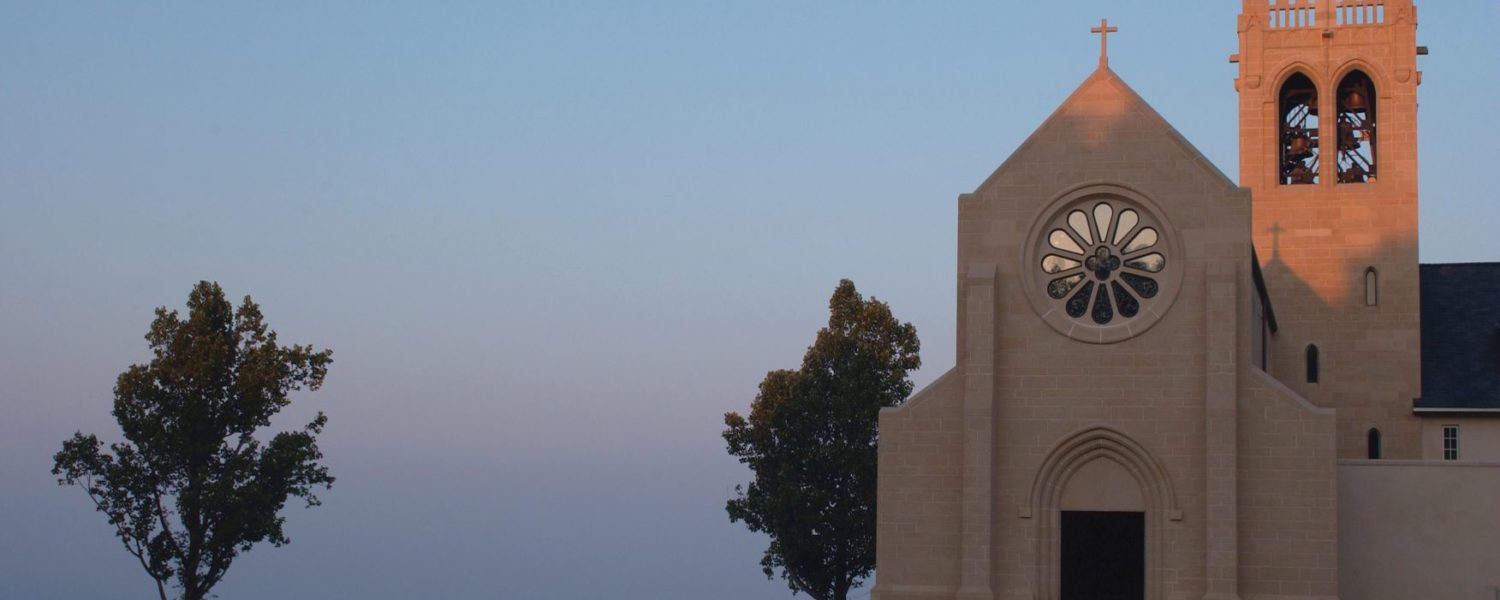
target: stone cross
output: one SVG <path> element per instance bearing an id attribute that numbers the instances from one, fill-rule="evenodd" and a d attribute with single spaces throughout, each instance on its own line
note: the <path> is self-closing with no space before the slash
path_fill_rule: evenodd
<path id="1" fill-rule="evenodd" d="M 1099 61 L 1100 66 L 1105 66 L 1108 64 L 1107 51 L 1107 35 L 1118 31 L 1117 27 L 1108 26 L 1107 19 L 1101 19 L 1099 27 L 1091 28 L 1091 33 L 1097 33 L 1101 35 L 1101 51 Z"/>

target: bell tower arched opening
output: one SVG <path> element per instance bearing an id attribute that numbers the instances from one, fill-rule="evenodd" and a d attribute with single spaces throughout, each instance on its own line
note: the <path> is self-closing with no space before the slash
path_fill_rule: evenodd
<path id="1" fill-rule="evenodd" d="M 1295 73 L 1282 84 L 1279 95 L 1279 183 L 1283 185 L 1308 185 L 1318 183 L 1320 154 L 1319 143 L 1318 91 L 1312 80 L 1302 73 Z"/>
<path id="2" fill-rule="evenodd" d="M 1355 70 L 1346 75 L 1339 84 L 1337 95 L 1337 116 L 1338 146 L 1337 169 L 1339 183 L 1363 183 L 1376 181 L 1376 98 L 1374 82 L 1363 71 Z"/>

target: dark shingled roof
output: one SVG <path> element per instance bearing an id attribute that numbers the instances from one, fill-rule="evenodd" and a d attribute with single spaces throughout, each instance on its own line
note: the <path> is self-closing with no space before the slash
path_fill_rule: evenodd
<path id="1" fill-rule="evenodd" d="M 1415 409 L 1500 409 L 1500 263 L 1420 264 L 1420 291 L 1422 396 L 1415 404 Z"/>

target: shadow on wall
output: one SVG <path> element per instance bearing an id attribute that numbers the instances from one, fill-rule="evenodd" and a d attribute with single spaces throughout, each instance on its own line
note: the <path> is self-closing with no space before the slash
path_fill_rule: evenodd
<path id="1" fill-rule="evenodd" d="M 1340 458 L 1364 458 L 1370 429 L 1381 430 L 1385 454 L 1392 457 L 1420 458 L 1420 421 L 1411 413 L 1412 401 L 1420 395 L 1420 366 L 1419 271 L 1415 233 L 1377 236 L 1372 240 L 1359 240 L 1371 250 L 1355 256 L 1340 257 L 1336 244 L 1352 236 L 1325 227 L 1292 231 L 1277 223 L 1257 226 L 1260 239 L 1270 236 L 1270 247 L 1259 249 L 1265 258 L 1261 268 L 1280 330 L 1272 338 L 1269 374 L 1317 406 L 1338 409 Z M 1286 235 L 1326 237 L 1327 245 L 1303 239 L 1287 248 L 1281 243 Z M 1409 264 L 1401 264 L 1402 257 L 1413 257 Z"/>

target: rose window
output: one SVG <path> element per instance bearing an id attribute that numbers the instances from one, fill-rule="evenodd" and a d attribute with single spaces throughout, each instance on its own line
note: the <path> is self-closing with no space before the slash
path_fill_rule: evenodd
<path id="1" fill-rule="evenodd" d="M 1079 319 L 1086 317 L 1099 326 L 1137 317 L 1144 302 L 1156 297 L 1161 288 L 1158 279 L 1166 266 L 1166 257 L 1158 243 L 1162 241 L 1158 229 L 1143 222 L 1141 214 L 1133 208 L 1117 208 L 1109 202 L 1098 202 L 1089 210 L 1079 208 L 1069 211 L 1065 220 L 1048 233 L 1040 267 L 1047 280 L 1045 292 L 1052 302 L 1058 303 L 1070 318 Z"/>

